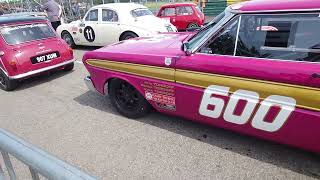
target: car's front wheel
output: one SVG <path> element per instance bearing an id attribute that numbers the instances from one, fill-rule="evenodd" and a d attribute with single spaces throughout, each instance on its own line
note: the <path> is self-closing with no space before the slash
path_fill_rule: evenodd
<path id="1" fill-rule="evenodd" d="M 138 35 L 132 32 L 125 32 L 122 36 L 121 34 L 120 41 L 125 40 L 126 40 L 138 37 Z"/>
<path id="2" fill-rule="evenodd" d="M 64 32 L 66 31 L 62 32 L 61 36 L 64 41 L 72 48 L 74 48 L 76 46 L 74 42 L 73 38 L 69 32 Z"/>
<path id="3" fill-rule="evenodd" d="M 109 84 L 109 93 L 111 102 L 115 108 L 116 108 L 119 113 L 129 118 L 135 119 L 138 118 L 145 116 L 151 110 L 151 106 L 141 94 L 131 85 L 127 82 L 119 79 L 113 79 Z"/>
<path id="4" fill-rule="evenodd" d="M 6 76 L 5 73 L 3 73 L 0 69 L 0 89 L 7 91 L 11 91 L 15 89 L 16 89 L 17 85 L 17 81 L 12 79 L 8 79 L 10 78 Z"/>

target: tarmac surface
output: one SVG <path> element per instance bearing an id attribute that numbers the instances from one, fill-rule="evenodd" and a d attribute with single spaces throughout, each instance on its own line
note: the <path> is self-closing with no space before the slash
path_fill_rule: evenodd
<path id="1" fill-rule="evenodd" d="M 154 112 L 144 118 L 136 120 L 128 119 L 118 114 L 112 106 L 108 98 L 87 90 L 82 80 L 87 74 L 86 70 L 79 60 L 75 65 L 74 71 L 68 73 L 58 72 L 25 80 L 16 91 L 10 92 L 0 91 L 0 127 L 5 129 L 19 136 L 54 155 L 101 179 L 247 179 L 320 179 L 320 156 L 293 148 L 242 135 L 225 130 L 196 123 L 177 117 L 173 117 Z M 20 179 L 30 178 L 27 167 L 23 167 L 18 161 L 13 162 Z M 93 48 L 78 48 L 74 53 L 80 61 L 83 53 Z M 1 159 L 0 164 L 4 167 Z"/>

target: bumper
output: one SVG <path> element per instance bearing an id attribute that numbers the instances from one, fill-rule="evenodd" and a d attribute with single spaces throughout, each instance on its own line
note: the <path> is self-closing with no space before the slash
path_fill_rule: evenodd
<path id="1" fill-rule="evenodd" d="M 90 76 L 86 76 L 84 79 L 84 81 L 87 87 L 90 91 L 92 91 L 96 92 L 96 90 L 91 80 L 91 77 Z"/>
<path id="2" fill-rule="evenodd" d="M 39 69 L 33 71 L 29 71 L 29 72 L 13 76 L 8 76 L 10 80 L 11 79 L 23 79 L 23 78 L 38 74 L 43 72 L 58 68 L 74 62 L 75 60 L 76 59 L 71 59 L 73 60 L 66 61 L 62 63 L 61 63 L 51 66 L 45 68 Z"/>

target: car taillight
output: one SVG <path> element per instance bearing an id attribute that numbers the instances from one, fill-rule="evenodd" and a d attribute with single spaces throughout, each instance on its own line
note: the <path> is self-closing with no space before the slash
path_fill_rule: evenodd
<path id="1" fill-rule="evenodd" d="M 9 61 L 9 64 L 11 68 L 15 71 L 17 70 L 17 61 L 14 59 L 13 59 Z"/>
<path id="2" fill-rule="evenodd" d="M 70 46 L 68 49 L 71 55 L 73 56 L 73 50 Z"/>

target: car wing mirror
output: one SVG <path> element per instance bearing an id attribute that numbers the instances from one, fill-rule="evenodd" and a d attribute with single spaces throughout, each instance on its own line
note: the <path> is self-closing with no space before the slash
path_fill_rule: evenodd
<path id="1" fill-rule="evenodd" d="M 188 56 L 192 54 L 191 47 L 190 49 L 190 45 L 187 41 L 186 43 L 183 43 L 183 50 L 186 54 Z"/>
<path id="2" fill-rule="evenodd" d="M 85 24 L 83 20 L 81 20 L 79 26 L 81 27 L 85 27 Z"/>

